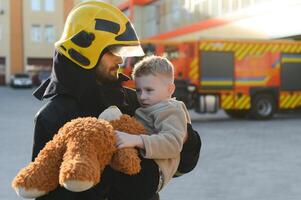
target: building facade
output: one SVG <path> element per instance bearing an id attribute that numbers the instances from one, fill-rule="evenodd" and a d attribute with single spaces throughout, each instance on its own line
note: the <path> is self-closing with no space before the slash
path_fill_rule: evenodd
<path id="1" fill-rule="evenodd" d="M 10 1 L 6 0 L 0 0 L 0 47 L 1 45 L 0 52 L 0 84 L 4 84 L 6 72 L 8 70 L 7 64 L 8 66 L 10 51 L 9 53 L 10 47 L 9 49 L 10 44 L 9 40 L 6 39 L 9 38 L 10 31 L 9 30 L 9 23 L 8 23 L 10 20 L 9 15 L 10 5 L 7 3 Z"/>
<path id="2" fill-rule="evenodd" d="M 275 38 L 298 37 L 301 32 L 301 26 L 298 25 L 298 21 L 301 17 L 301 0 L 244 0 L 105 0 L 107 2 L 117 6 L 130 18 L 134 25 L 137 32 L 141 39 L 172 40 L 177 41 L 198 40 L 204 38 L 235 39 L 271 39 Z M 50 71 L 52 63 L 52 57 L 54 53 L 54 42 L 58 40 L 63 30 L 65 20 L 70 10 L 77 4 L 86 0 L 0 0 L 0 84 L 8 83 L 11 75 L 18 73 L 28 73 L 34 77 L 43 71 Z"/>
<path id="3" fill-rule="evenodd" d="M 17 73 L 28 73 L 34 78 L 44 71 L 50 71 L 52 64 L 52 57 L 54 53 L 54 42 L 58 40 L 63 30 L 65 20 L 69 12 L 76 3 L 81 2 L 74 0 L 0 0 L 0 81 L 0 85 L 7 84 L 11 76 Z"/>
<path id="4" fill-rule="evenodd" d="M 112 4 L 116 5 L 126 13 L 131 18 L 140 37 L 145 39 L 172 40 L 176 40 L 180 41 L 187 40 L 195 40 L 204 38 L 235 39 L 269 39 L 290 37 L 294 37 L 301 34 L 301 28 L 298 24 L 301 16 L 301 0 L 205 0 L 110 0 Z"/>
<path id="5" fill-rule="evenodd" d="M 23 19 L 21 23 L 23 28 L 23 50 L 24 48 L 23 57 L 23 61 L 24 71 L 34 74 L 43 70 L 49 70 L 52 64 L 52 60 L 51 56 L 54 52 L 53 44 L 57 39 L 60 35 L 63 28 L 64 20 L 64 1 L 50 0 L 23 0 L 22 11 L 23 9 Z M 11 72 L 15 73 L 19 71 L 16 70 Z"/>

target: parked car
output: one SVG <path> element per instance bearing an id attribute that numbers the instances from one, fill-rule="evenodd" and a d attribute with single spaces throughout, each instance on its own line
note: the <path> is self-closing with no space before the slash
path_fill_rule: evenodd
<path id="1" fill-rule="evenodd" d="M 14 88 L 31 88 L 33 85 L 33 83 L 30 76 L 27 74 L 16 74 L 12 76 L 10 82 L 10 86 Z"/>

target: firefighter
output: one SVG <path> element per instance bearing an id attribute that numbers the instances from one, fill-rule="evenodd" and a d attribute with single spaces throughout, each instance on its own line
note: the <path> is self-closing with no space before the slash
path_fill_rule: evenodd
<path id="1" fill-rule="evenodd" d="M 133 116 L 135 111 L 139 106 L 136 95 L 134 90 L 122 86 L 122 82 L 130 79 L 124 75 L 118 73 L 119 66 L 123 61 L 123 57 L 139 56 L 143 56 L 144 54 L 134 28 L 128 18 L 118 9 L 109 4 L 98 1 L 88 1 L 80 4 L 71 10 L 66 21 L 61 38 L 55 44 L 55 53 L 53 59 L 53 66 L 51 76 L 34 92 L 34 96 L 40 100 L 50 99 L 38 112 L 35 117 L 34 138 L 32 160 L 34 160 L 38 153 L 60 128 L 67 122 L 75 118 L 89 116 L 98 117 L 103 110 L 112 105 L 116 105 L 122 112 Z M 143 179 L 143 184 L 147 184 L 149 180 L 155 180 L 155 178 L 147 176 L 149 172 L 155 169 L 155 162 L 152 160 L 143 159 L 141 163 L 142 169 L 138 175 L 133 178 L 133 182 L 127 182 L 128 178 L 123 174 L 119 173 L 108 167 L 104 170 L 101 183 L 87 191 L 75 193 L 60 187 L 46 195 L 36 199 L 41 200 L 82 199 L 91 200 L 111 198 L 111 194 L 119 194 L 113 199 L 134 199 L 140 195 L 139 199 L 155 199 L 159 197 L 155 195 L 154 189 L 145 186 L 138 189 L 131 183 L 140 183 Z M 198 141 L 198 134 L 188 125 L 188 138 L 189 150 L 183 158 L 190 161 L 191 142 Z M 198 152 L 200 147 L 197 142 L 195 146 L 195 151 Z M 186 173 L 188 168 L 185 164 L 182 172 Z"/>

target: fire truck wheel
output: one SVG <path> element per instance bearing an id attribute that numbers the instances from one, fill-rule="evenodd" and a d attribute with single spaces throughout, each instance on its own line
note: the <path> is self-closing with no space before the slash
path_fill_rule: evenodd
<path id="1" fill-rule="evenodd" d="M 250 112 L 250 117 L 255 119 L 262 120 L 268 119 L 272 118 L 275 112 L 276 108 L 276 103 L 272 95 L 266 94 L 259 94 L 253 97 L 252 100 Z"/>
<path id="2" fill-rule="evenodd" d="M 225 113 L 230 117 L 236 119 L 240 119 L 244 118 L 248 115 L 248 111 L 242 110 L 225 110 Z"/>

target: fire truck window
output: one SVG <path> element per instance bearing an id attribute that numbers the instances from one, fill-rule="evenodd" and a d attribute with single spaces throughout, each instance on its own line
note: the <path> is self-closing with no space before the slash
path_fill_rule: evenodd
<path id="1" fill-rule="evenodd" d="M 143 44 L 142 47 L 145 54 L 145 55 L 149 56 L 150 55 L 154 55 L 155 53 L 155 46 L 152 44 Z"/>
<path id="2" fill-rule="evenodd" d="M 168 59 L 170 60 L 177 59 L 179 56 L 179 50 L 177 46 L 169 45 L 165 46 L 165 47 L 163 55 L 164 56 Z"/>
<path id="3" fill-rule="evenodd" d="M 301 90 L 301 81 L 300 77 L 301 71 L 301 54 L 294 54 L 290 53 L 292 54 L 282 54 L 281 57 L 281 90 L 290 91 Z"/>
<path id="4" fill-rule="evenodd" d="M 130 60 L 130 66 L 133 68 L 136 63 L 142 59 L 142 57 L 132 57 Z"/>
<path id="5" fill-rule="evenodd" d="M 218 52 L 202 51 L 200 54 L 200 67 L 202 72 L 200 78 L 201 83 L 202 81 L 202 88 L 205 89 L 231 89 L 233 88 L 233 84 L 234 76 L 233 78 L 234 70 L 234 54 L 231 52 Z"/>

